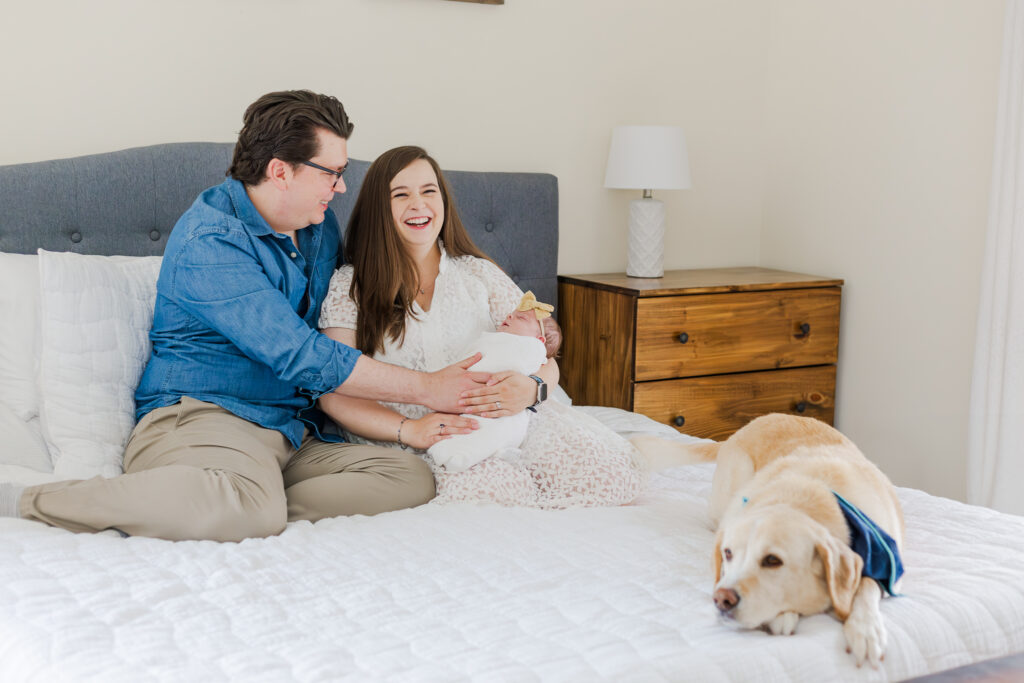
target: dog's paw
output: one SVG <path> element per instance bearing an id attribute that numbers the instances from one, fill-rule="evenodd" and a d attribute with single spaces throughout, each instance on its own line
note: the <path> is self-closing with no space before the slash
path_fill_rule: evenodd
<path id="1" fill-rule="evenodd" d="M 790 611 L 781 613 L 766 624 L 767 630 L 774 635 L 791 635 L 795 632 L 800 616 L 797 612 Z"/>
<path id="2" fill-rule="evenodd" d="M 853 655 L 859 668 L 866 660 L 872 667 L 877 669 L 883 657 L 887 641 L 887 634 L 880 616 L 877 612 L 873 614 L 859 614 L 855 612 L 850 615 L 844 624 L 843 628 L 847 644 L 847 651 Z"/>

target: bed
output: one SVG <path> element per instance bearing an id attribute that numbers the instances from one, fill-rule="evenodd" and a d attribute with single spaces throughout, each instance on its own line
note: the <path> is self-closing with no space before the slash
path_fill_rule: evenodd
<path id="1" fill-rule="evenodd" d="M 397 512 L 290 524 L 280 536 L 237 543 L 171 542 L 106 533 L 85 536 L 17 519 L 0 519 L 0 681 L 750 681 L 901 680 L 965 666 L 952 680 L 966 680 L 993 659 L 1018 676 L 1024 671 L 1020 658 L 1002 659 L 1024 650 L 1024 519 L 900 488 L 907 524 L 904 595 L 882 601 L 890 642 L 881 669 L 857 668 L 845 650 L 840 624 L 826 614 L 803 619 L 791 638 L 732 629 L 717 619 L 710 597 L 712 532 L 705 512 L 713 464 L 657 471 L 640 499 L 624 507 L 542 511 L 485 504 L 432 504 Z M 221 181 L 231 145 L 187 142 L 0 168 L 0 479 L 30 483 L 116 472 L 119 442 L 130 431 L 131 389 L 146 358 L 146 312 L 167 231 L 200 190 Z M 450 173 L 460 212 L 478 244 L 540 300 L 556 300 L 557 180 L 548 174 Z M 637 414 L 606 407 L 578 406 L 622 434 L 655 433 L 680 441 L 691 438 Z M 333 204 L 343 223 L 368 164 L 353 160 L 348 192 Z"/>

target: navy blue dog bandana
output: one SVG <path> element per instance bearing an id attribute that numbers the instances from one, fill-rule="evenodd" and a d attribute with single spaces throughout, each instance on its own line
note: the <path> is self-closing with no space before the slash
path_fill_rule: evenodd
<path id="1" fill-rule="evenodd" d="M 863 558 L 864 564 L 862 575 L 875 579 L 891 595 L 895 595 L 893 587 L 904 571 L 898 548 L 894 540 L 864 513 L 841 496 L 833 491 L 846 520 L 851 533 L 851 548 Z"/>

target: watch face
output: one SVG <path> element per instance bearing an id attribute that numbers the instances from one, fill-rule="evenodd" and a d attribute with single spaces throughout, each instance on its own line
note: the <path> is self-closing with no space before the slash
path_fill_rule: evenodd
<path id="1" fill-rule="evenodd" d="M 533 406 L 536 406 L 547 399 L 547 385 L 539 376 L 533 375 L 528 376 L 537 383 L 537 399 Z"/>

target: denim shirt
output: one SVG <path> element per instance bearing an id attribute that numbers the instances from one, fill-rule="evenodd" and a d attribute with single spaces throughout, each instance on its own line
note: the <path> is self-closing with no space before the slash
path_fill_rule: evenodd
<path id="1" fill-rule="evenodd" d="M 281 432 L 297 448 L 307 427 L 324 440 L 337 441 L 339 437 L 320 433 L 322 414 L 314 408 L 316 399 L 346 381 L 361 352 L 326 337 L 316 329 L 320 308 L 339 257 L 339 232 L 335 215 L 329 208 L 322 223 L 296 231 L 297 248 L 289 237 L 275 232 L 257 211 L 241 182 L 230 178 L 202 193 L 178 221 L 168 239 L 159 276 L 151 337 L 152 351 L 135 396 L 137 420 L 155 408 L 176 404 L 184 396 L 216 404 L 244 419 Z"/>

